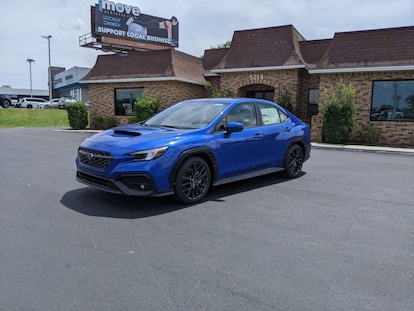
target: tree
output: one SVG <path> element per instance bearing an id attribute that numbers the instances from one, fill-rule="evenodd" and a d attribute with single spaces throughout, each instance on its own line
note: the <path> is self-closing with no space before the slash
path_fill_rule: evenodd
<path id="1" fill-rule="evenodd" d="M 147 119 L 157 112 L 160 104 L 161 98 L 161 96 L 158 92 L 155 97 L 156 98 L 151 99 L 149 98 L 148 93 L 144 91 L 141 98 L 137 100 L 134 104 L 135 108 L 136 116 L 137 121 L 142 121 Z"/>
<path id="2" fill-rule="evenodd" d="M 222 44 L 218 44 L 218 45 L 214 47 L 212 46 L 209 48 L 214 49 L 222 49 L 229 48 L 231 45 L 231 40 L 230 40 L 226 41 L 226 42 Z"/>
<path id="3" fill-rule="evenodd" d="M 411 109 L 414 115 L 414 94 L 410 95 L 405 99 L 407 103 L 411 108 L 409 109 Z"/>

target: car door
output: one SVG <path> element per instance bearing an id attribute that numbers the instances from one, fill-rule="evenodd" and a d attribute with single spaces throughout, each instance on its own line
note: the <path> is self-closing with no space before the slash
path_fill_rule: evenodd
<path id="1" fill-rule="evenodd" d="M 216 133 L 214 134 L 217 145 L 217 160 L 219 179 L 251 171 L 258 168 L 262 165 L 263 134 L 261 130 L 257 125 L 258 121 L 254 103 L 243 103 L 233 108 L 216 126 Z M 228 122 L 238 122 L 244 125 L 243 131 L 238 132 L 234 132 L 227 134 L 224 130 Z"/>
<path id="2" fill-rule="evenodd" d="M 292 128 L 292 123 L 286 114 L 275 106 L 263 103 L 259 103 L 259 115 L 262 123 L 263 139 L 263 166 L 278 166 L 282 165 L 283 157 L 290 140 L 290 132 Z"/>

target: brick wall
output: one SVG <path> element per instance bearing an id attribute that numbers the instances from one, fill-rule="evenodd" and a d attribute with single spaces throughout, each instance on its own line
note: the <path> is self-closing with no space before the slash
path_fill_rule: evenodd
<path id="1" fill-rule="evenodd" d="M 206 97 L 206 91 L 203 86 L 194 84 L 177 81 L 152 81 L 150 82 L 144 82 L 136 83 L 132 82 L 126 83 L 93 83 L 89 84 L 90 115 L 91 119 L 95 116 L 115 116 L 115 89 L 118 88 L 130 88 L 134 87 L 139 88 L 143 88 L 147 91 L 150 98 L 154 98 L 159 91 L 161 98 L 160 110 L 164 109 L 182 100 Z M 118 120 L 118 124 L 128 124 L 128 119 L 132 116 L 116 116 Z"/>
<path id="2" fill-rule="evenodd" d="M 319 89 L 320 80 L 319 76 L 315 75 L 310 75 L 307 70 L 303 69 L 299 71 L 300 79 L 300 83 L 298 103 L 298 109 L 296 112 L 297 116 L 301 118 L 305 123 L 311 124 L 311 117 L 308 113 L 309 89 Z"/>
<path id="3" fill-rule="evenodd" d="M 271 70 L 267 71 L 253 71 L 225 73 L 220 73 L 220 87 L 221 91 L 229 91 L 234 96 L 242 97 L 246 96 L 246 89 L 251 89 L 251 85 L 256 90 L 260 90 L 265 85 L 273 89 L 275 93 L 274 100 L 276 102 L 282 90 L 284 89 L 292 95 L 292 105 L 294 111 L 298 110 L 299 73 L 299 70 Z"/>
<path id="4" fill-rule="evenodd" d="M 322 142 L 323 115 L 324 105 L 323 90 L 341 79 L 346 83 L 352 82 L 356 91 L 355 106 L 357 112 L 353 140 L 358 140 L 358 133 L 362 126 L 368 124 L 382 129 L 380 143 L 393 146 L 414 146 L 414 122 L 380 121 L 370 121 L 370 116 L 372 89 L 372 81 L 381 80 L 414 79 L 414 71 L 394 72 L 377 72 L 310 75 L 306 70 L 299 70 L 278 70 L 243 72 L 221 73 L 219 79 L 214 77 L 212 83 L 224 92 L 228 91 L 232 96 L 245 97 L 247 90 L 253 89 L 257 90 L 269 88 L 274 89 L 275 95 L 274 101 L 276 101 L 281 91 L 285 88 L 292 96 L 293 112 L 306 122 L 310 123 L 312 128 L 312 140 L 316 142 Z M 90 116 L 114 116 L 114 88 L 143 87 L 149 94 L 150 98 L 154 97 L 158 91 L 161 95 L 161 110 L 181 100 L 206 97 L 207 93 L 203 86 L 177 81 L 157 81 L 153 82 L 129 83 L 89 84 Z M 320 88 L 319 113 L 310 119 L 307 115 L 308 101 L 308 90 L 314 88 Z M 128 123 L 128 116 L 117 116 L 119 125 Z"/>
<path id="5" fill-rule="evenodd" d="M 320 74 L 320 91 L 319 114 L 312 117 L 312 140 L 322 142 L 322 132 L 324 103 L 323 90 L 329 87 L 341 78 L 345 84 L 352 83 L 356 92 L 355 102 L 356 116 L 355 127 L 351 140 L 358 141 L 358 133 L 363 125 L 369 125 L 383 129 L 380 139 L 380 144 L 395 146 L 414 146 L 414 122 L 390 121 L 370 121 L 372 93 L 372 83 L 376 80 L 389 80 L 414 79 L 414 71 L 396 71 L 392 72 L 372 72 L 350 73 L 324 74 Z"/>

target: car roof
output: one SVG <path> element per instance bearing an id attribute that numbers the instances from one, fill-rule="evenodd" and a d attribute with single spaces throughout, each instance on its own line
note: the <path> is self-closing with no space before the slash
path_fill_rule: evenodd
<path id="1" fill-rule="evenodd" d="M 23 99 L 23 100 L 34 101 L 46 101 L 45 99 L 32 97 L 26 97 L 24 98 Z"/>
<path id="2" fill-rule="evenodd" d="M 254 98 L 245 98 L 239 97 L 241 98 L 207 98 L 193 99 L 185 101 L 186 102 L 217 102 L 226 103 L 228 104 L 233 103 L 238 104 L 236 103 L 257 102 L 273 104 L 275 104 L 276 103 L 267 100 Z"/>

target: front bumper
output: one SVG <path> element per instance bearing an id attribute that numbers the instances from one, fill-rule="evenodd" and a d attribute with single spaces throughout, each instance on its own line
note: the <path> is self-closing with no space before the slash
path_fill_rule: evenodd
<path id="1" fill-rule="evenodd" d="M 94 175 L 78 170 L 76 176 L 77 181 L 78 181 L 92 187 L 106 192 L 118 194 L 123 194 L 133 196 L 160 196 L 169 195 L 173 193 L 173 191 L 159 192 L 155 184 L 152 179 L 148 175 L 144 174 L 135 174 L 121 175 L 114 179 L 103 178 L 103 177 Z"/>

